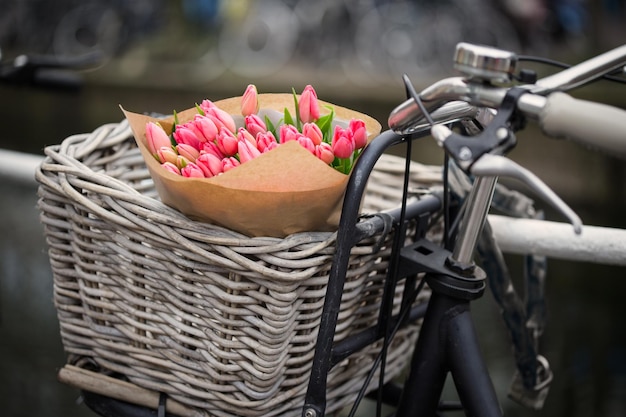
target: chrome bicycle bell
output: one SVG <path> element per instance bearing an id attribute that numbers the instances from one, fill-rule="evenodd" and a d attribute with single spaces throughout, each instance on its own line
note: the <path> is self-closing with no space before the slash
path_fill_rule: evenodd
<path id="1" fill-rule="evenodd" d="M 470 78 L 493 82 L 509 82 L 513 79 L 518 59 L 515 53 L 487 46 L 476 45 L 462 42 L 457 44 L 454 57 L 454 67 Z"/>

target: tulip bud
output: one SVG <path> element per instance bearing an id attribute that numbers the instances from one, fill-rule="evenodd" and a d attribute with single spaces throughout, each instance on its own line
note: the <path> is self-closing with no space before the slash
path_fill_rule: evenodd
<path id="1" fill-rule="evenodd" d="M 188 178 L 204 178 L 204 174 L 202 170 L 194 163 L 189 162 L 185 167 L 181 169 L 181 175 Z"/>
<path id="2" fill-rule="evenodd" d="M 331 144 L 333 152 L 336 157 L 344 159 L 351 157 L 355 149 L 354 142 L 351 135 L 349 131 L 339 126 L 335 126 L 335 128 Z"/>
<path id="3" fill-rule="evenodd" d="M 218 132 L 218 129 L 214 121 L 209 117 L 204 116 L 200 115 L 196 115 L 194 119 L 190 124 L 190 126 L 195 132 L 197 136 L 201 142 L 212 141 L 214 140 Z"/>
<path id="4" fill-rule="evenodd" d="M 217 107 L 211 100 L 206 99 L 204 100 L 203 100 L 199 106 L 203 113 L 204 111 L 205 115 L 209 109 Z"/>
<path id="5" fill-rule="evenodd" d="M 276 139 L 272 133 L 268 131 L 269 132 L 259 133 L 256 138 L 257 142 L 257 147 L 261 153 L 267 152 L 277 147 L 278 147 L 278 143 Z"/>
<path id="6" fill-rule="evenodd" d="M 156 155 L 159 149 L 163 147 L 171 147 L 171 141 L 168 135 L 158 123 L 148 122 L 146 126 L 145 132 L 147 141 L 148 149 L 152 155 Z"/>
<path id="7" fill-rule="evenodd" d="M 177 155 L 177 158 L 175 163 L 178 168 L 181 169 L 188 165 L 190 162 L 187 158 L 181 155 Z"/>
<path id="8" fill-rule="evenodd" d="M 178 175 L 181 175 L 181 173 L 179 169 L 174 163 L 168 162 L 164 162 L 161 166 L 168 171 Z"/>
<path id="9" fill-rule="evenodd" d="M 239 139 L 238 144 L 238 152 L 240 161 L 242 164 L 255 158 L 261 155 L 261 153 L 254 144 L 245 139 Z"/>
<path id="10" fill-rule="evenodd" d="M 301 95 L 299 100 L 298 105 L 300 120 L 304 123 L 312 122 L 319 119 L 320 115 L 319 102 L 318 104 L 317 93 L 311 85 L 307 85 L 303 91 Z"/>
<path id="11" fill-rule="evenodd" d="M 237 130 L 235 122 L 232 116 L 225 111 L 215 106 L 214 107 L 210 107 L 205 110 L 206 116 L 210 117 L 219 129 L 222 125 L 233 133 Z"/>
<path id="12" fill-rule="evenodd" d="M 240 162 L 234 157 L 227 157 L 222 160 L 223 164 L 223 168 L 224 172 L 226 172 L 240 165 Z"/>
<path id="13" fill-rule="evenodd" d="M 215 142 L 204 142 L 200 153 L 210 153 L 216 156 L 221 159 L 226 155 L 223 153 Z M 236 142 L 236 137 L 235 140 Z"/>
<path id="14" fill-rule="evenodd" d="M 320 128 L 314 123 L 305 123 L 302 128 L 302 133 L 313 141 L 314 145 L 318 145 L 322 142 L 323 138 L 323 134 Z"/>
<path id="15" fill-rule="evenodd" d="M 331 145 L 325 142 L 323 142 L 315 147 L 315 153 L 314 151 L 315 156 L 327 164 L 331 164 L 334 161 L 335 157 L 334 153 L 333 153 Z"/>
<path id="16" fill-rule="evenodd" d="M 354 142 L 355 148 L 358 149 L 364 148 L 367 144 L 367 133 L 364 121 L 359 119 L 352 119 L 349 123 L 349 131 L 351 132 Z"/>
<path id="17" fill-rule="evenodd" d="M 241 112 L 243 116 L 248 116 L 257 113 L 259 109 L 258 94 L 256 86 L 250 83 L 247 87 L 242 97 L 241 104 Z"/>
<path id="18" fill-rule="evenodd" d="M 169 162 L 175 165 L 178 155 L 171 146 L 163 146 L 157 151 L 156 155 L 159 162 L 164 163 Z"/>
<path id="19" fill-rule="evenodd" d="M 284 125 L 281 125 L 279 129 L 279 133 L 280 143 L 285 143 L 292 140 L 297 140 L 298 135 L 300 135 L 300 133 L 295 126 L 283 124 Z"/>
<path id="20" fill-rule="evenodd" d="M 266 125 L 262 119 L 255 114 L 253 114 L 245 117 L 245 122 L 246 130 L 248 130 L 253 137 L 257 137 L 258 133 L 262 133 L 267 131 Z"/>
<path id="21" fill-rule="evenodd" d="M 205 177 L 209 178 L 218 175 L 224 171 L 224 165 L 221 159 L 213 154 L 209 153 L 203 153 L 198 157 L 196 161 L 196 165 L 201 169 Z"/>
<path id="22" fill-rule="evenodd" d="M 193 147 L 189 145 L 184 143 L 181 143 L 176 146 L 176 149 L 179 155 L 182 156 L 188 160 L 192 162 L 194 162 L 200 154 L 200 151 Z"/>
<path id="23" fill-rule="evenodd" d="M 232 132 L 225 128 L 219 131 L 216 138 L 216 145 L 219 151 L 225 156 L 234 156 L 237 152 L 237 144 L 238 140 L 236 136 Z"/>
<path id="24" fill-rule="evenodd" d="M 237 137 L 238 141 L 245 140 L 249 142 L 252 146 L 256 148 L 257 146 L 256 138 L 248 131 L 244 128 L 240 128 L 238 132 Z"/>
<path id="25" fill-rule="evenodd" d="M 297 141 L 301 146 L 309 151 L 314 154 L 315 150 L 315 145 L 312 140 L 308 137 L 301 134 L 297 137 Z"/>
<path id="26" fill-rule="evenodd" d="M 183 143 L 191 146 L 197 149 L 201 149 L 201 144 L 195 132 L 191 127 L 186 124 L 178 125 L 175 130 L 173 135 L 175 140 L 177 144 Z"/>

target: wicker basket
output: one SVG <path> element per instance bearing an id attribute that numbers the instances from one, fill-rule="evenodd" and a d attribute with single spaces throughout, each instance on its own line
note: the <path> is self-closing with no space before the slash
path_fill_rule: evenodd
<path id="1" fill-rule="evenodd" d="M 162 393 L 200 413 L 219 416 L 299 415 L 308 381 L 336 233 L 300 233 L 283 238 L 250 238 L 214 225 L 194 222 L 160 202 L 126 122 L 102 126 L 91 134 L 71 136 L 60 145 L 46 148 L 46 157 L 36 175 L 40 185 L 40 206 L 54 278 L 54 296 L 63 344 L 70 364 L 87 365 L 103 374 L 122 376 L 127 382 L 144 389 Z M 335 338 L 340 340 L 375 323 L 389 252 L 387 243 L 374 253 L 379 236 L 353 247 Z M 333 368 L 328 380 L 328 412 L 337 411 L 354 398 L 379 347 L 373 344 Z M 373 173 L 364 202 L 364 211 L 375 212 L 397 205 L 397 191 L 402 165 L 395 156 L 384 156 Z M 390 379 L 399 373 L 409 356 L 418 328 L 414 324 L 398 332 L 388 356 L 387 374 Z M 428 187 L 439 181 L 439 169 L 416 165 L 413 186 Z"/>

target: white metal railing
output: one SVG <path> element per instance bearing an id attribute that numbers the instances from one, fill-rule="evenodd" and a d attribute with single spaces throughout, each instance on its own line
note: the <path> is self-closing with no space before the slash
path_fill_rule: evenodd
<path id="1" fill-rule="evenodd" d="M 43 160 L 43 156 L 36 155 L 8 150 L 0 149 L 0 178 L 3 180 L 9 180 L 27 185 L 35 186 L 36 184 L 34 174 L 37 167 Z"/>
<path id="2" fill-rule="evenodd" d="M 490 215 L 489 219 L 495 238 L 503 252 L 515 254 L 540 254 L 551 258 L 616 265 L 626 266 L 626 230 L 594 226 L 583 226 L 582 234 L 576 235 L 571 224 L 527 219 L 519 219 L 496 215 Z"/>
<path id="3" fill-rule="evenodd" d="M 489 221 L 496 239 L 503 252 L 515 254 L 541 254 L 552 258 L 605 264 L 626 266 L 626 230 L 594 226 L 584 226 L 582 235 L 576 235 L 571 225 L 563 223 L 525 219 L 517 219 L 496 215 L 489 215 Z M 43 159 L 42 156 L 0 149 L 0 181 L 10 180 L 23 186 L 36 187 L 34 172 Z"/>

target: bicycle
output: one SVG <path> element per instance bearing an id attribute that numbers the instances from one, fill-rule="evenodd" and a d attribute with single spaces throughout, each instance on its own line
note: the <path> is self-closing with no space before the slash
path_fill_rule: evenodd
<path id="1" fill-rule="evenodd" d="M 476 248 L 482 249 L 483 255 L 493 251 L 495 256 L 485 268 L 497 273 L 502 261 L 486 227 L 481 248 L 479 242 L 493 196 L 498 176 L 511 176 L 523 181 L 570 220 L 575 233 L 581 233 L 582 223 L 576 214 L 540 180 L 530 172 L 502 156 L 515 145 L 514 131 L 523 128 L 524 117 L 537 118 L 550 136 L 566 136 L 586 145 L 598 147 L 626 157 L 626 141 L 622 138 L 626 127 L 626 114 L 623 110 L 574 99 L 558 91 L 576 87 L 624 65 L 626 47 L 621 47 L 552 76 L 536 82 L 532 74 L 521 73 L 522 86 L 508 89 L 493 84 L 512 82 L 517 56 L 506 51 L 462 43 L 457 46 L 454 65 L 467 76 L 445 79 L 417 94 L 405 77 L 409 99 L 390 114 L 389 121 L 391 132 L 381 134 L 380 142 L 394 143 L 401 140 L 393 131 L 415 138 L 431 134 L 461 170 L 477 177 L 467 198 L 455 243 L 447 250 L 422 241 L 400 250 L 399 261 L 400 278 L 418 272 L 428 272 L 425 279 L 433 291 L 408 376 L 396 415 L 432 415 L 436 413 L 442 388 L 448 371 L 453 375 L 463 407 L 468 415 L 502 415 L 486 369 L 481 360 L 469 313 L 469 303 L 481 295 L 485 287 L 485 273 L 471 259 Z M 532 407 L 539 408 L 543 403 L 552 375 L 546 360 L 535 351 L 536 335 L 518 328 L 508 321 L 516 350 L 519 373 L 511 394 Z M 467 117 L 467 112 L 475 112 L 473 118 L 491 118 L 486 127 L 463 124 L 466 134 L 473 133 L 474 138 L 456 133 L 433 120 Z M 311 393 L 302 416 L 309 417 L 324 415 L 323 400 Z M 347 198 L 343 214 L 348 219 L 356 213 L 354 203 Z M 516 300 L 507 306 L 509 314 L 525 317 Z M 361 169 L 367 172 L 369 159 L 363 158 L 353 178 L 362 178 Z M 356 179 L 348 187 L 358 195 L 363 185 Z M 325 362 L 320 353 L 313 368 L 315 373 Z M 509 284 L 505 277 L 499 289 L 501 297 Z M 497 108 L 496 113 L 484 112 L 474 106 Z M 351 220 L 345 220 L 348 230 L 343 236 L 350 236 Z M 341 268 L 341 254 L 337 254 L 337 269 Z M 528 316 L 538 313 L 530 310 Z M 310 384 L 309 393 L 315 391 Z"/>
<path id="2" fill-rule="evenodd" d="M 626 47 L 619 48 L 538 82 L 530 74 L 522 73 L 522 86 L 510 89 L 495 87 L 493 83 L 508 83 L 513 79 L 517 57 L 510 52 L 462 43 L 457 46 L 455 64 L 467 77 L 447 78 L 417 94 L 405 77 L 409 99 L 391 113 L 389 120 L 391 131 L 384 133 L 373 143 L 385 147 L 403 140 L 394 131 L 413 138 L 426 136 L 429 131 L 462 170 L 477 177 L 467 198 L 455 245 L 446 250 L 423 240 L 400 250 L 398 269 L 402 278 L 417 272 L 428 272 L 425 279 L 433 291 L 420 333 L 410 370 L 396 415 L 435 415 L 447 372 L 452 373 L 463 407 L 468 415 L 497 416 L 501 413 L 487 370 L 482 362 L 470 317 L 469 304 L 481 295 L 485 287 L 485 274 L 474 262 L 472 256 L 478 244 L 495 189 L 497 177 L 503 175 L 515 177 L 523 181 L 570 220 L 576 233 L 581 233 L 582 224 L 577 215 L 555 194 L 533 174 L 502 156 L 516 144 L 513 131 L 523 126 L 520 115 L 538 118 L 549 135 L 570 137 L 584 144 L 608 150 L 622 157 L 626 156 L 626 142 L 622 137 L 626 127 L 626 113 L 622 110 L 573 99 L 563 93 L 542 97 L 558 90 L 574 88 L 624 65 Z M 514 337 L 519 372 L 512 394 L 532 407 L 541 407 L 552 377 L 547 361 L 535 351 L 536 335 L 509 324 Z M 303 417 L 318 417 L 324 415 L 323 400 L 315 386 L 322 378 L 330 362 L 321 353 L 316 356 Z M 475 118 L 492 118 L 486 127 L 465 124 L 464 128 L 480 139 L 463 136 L 440 124 L 435 124 L 433 120 L 467 117 L 468 111 Z M 365 185 L 361 179 L 365 177 L 379 148 L 372 147 L 365 158 L 360 160 L 348 189 L 359 197 Z M 359 209 L 348 197 L 342 211 L 343 240 L 337 246 L 350 245 L 354 217 Z M 495 251 L 495 261 L 487 267 L 497 273 L 501 260 L 493 241 L 485 233 L 483 249 Z M 338 252 L 333 265 L 335 273 L 341 277 L 342 253 Z M 510 314 L 527 315 L 514 303 L 507 305 Z M 497 107 L 497 113 L 481 113 L 475 106 Z M 329 335 L 320 331 L 319 343 L 332 339 L 332 330 Z M 333 293 L 330 289 L 327 304 L 332 311 Z M 332 319 L 327 327 L 322 322 L 321 329 L 332 329 Z M 405 214 L 401 214 L 398 223 L 402 225 Z M 446 337 L 441 341 L 441 331 L 446 331 Z M 317 351 L 326 352 L 327 346 Z M 334 290 L 340 292 L 340 283 Z M 528 311 L 529 316 L 538 312 Z"/>
<path id="3" fill-rule="evenodd" d="M 368 344 L 382 340 L 387 347 L 395 331 L 409 320 L 423 320 L 408 377 L 401 393 L 392 385 L 386 385 L 377 394 L 379 401 L 397 402 L 397 416 L 432 415 L 443 409 L 464 409 L 468 415 L 499 416 L 501 412 L 487 369 L 481 358 L 469 308 L 472 301 L 481 297 L 487 287 L 487 276 L 496 281 L 492 289 L 503 298 L 502 306 L 509 315 L 505 319 L 513 337 L 519 371 L 512 393 L 532 407 L 540 407 L 553 377 L 547 362 L 537 351 L 536 344 L 542 329 L 521 326 L 514 319 L 541 315 L 541 259 L 533 259 L 539 271 L 529 277 L 537 298 L 529 311 L 524 310 L 510 290 L 498 248 L 488 232 L 486 221 L 499 176 L 510 176 L 521 180 L 571 221 L 575 233 L 580 233 L 582 224 L 577 215 L 536 176 L 503 156 L 515 146 L 514 131 L 522 129 L 526 118 L 537 118 L 551 136 L 567 135 L 582 143 L 603 148 L 624 157 L 626 153 L 626 142 L 621 134 L 626 128 L 626 112 L 617 109 L 573 99 L 557 91 L 576 87 L 624 65 L 626 58 L 626 47 L 618 48 L 548 78 L 536 80 L 527 72 L 516 74 L 517 56 L 509 52 L 461 43 L 457 48 L 455 63 L 467 76 L 444 79 L 418 94 L 405 77 L 408 99 L 390 114 L 388 130 L 375 139 L 361 156 L 350 179 L 344 204 L 334 256 L 302 416 L 320 417 L 325 415 L 326 378 L 333 366 Z M 404 179 L 402 207 L 363 222 L 359 222 L 359 204 L 373 166 L 385 151 L 394 145 L 405 144 L 409 156 L 412 141 L 431 135 L 443 147 L 450 158 L 445 176 L 475 176 L 469 195 L 462 203 L 451 196 L 451 189 L 425 196 L 409 203 L 408 176 Z M 396 230 L 378 323 L 355 337 L 337 344 L 333 340 L 350 251 L 356 242 L 373 230 L 390 227 Z M 448 372 L 453 375 L 461 404 L 440 404 L 440 395 Z M 440 246 L 424 238 L 432 218 L 445 217 L 444 244 Z M 404 281 L 403 308 L 397 315 L 390 314 L 396 283 Z M 427 284 L 432 292 L 428 306 L 412 308 L 412 301 Z M 407 220 L 418 223 L 415 243 L 404 247 Z M 109 407 L 115 401 L 95 396 L 91 405 Z M 477 247 L 485 258 L 482 269 L 472 259 Z M 386 364 L 384 347 L 372 369 Z M 117 414 L 138 415 L 139 410 L 121 408 Z M 167 403 L 163 397 L 157 413 L 164 415 Z M 518 74 L 520 85 L 508 87 Z M 580 130 L 583 124 L 590 126 L 589 130 Z M 564 116 L 554 110 L 569 112 Z"/>

